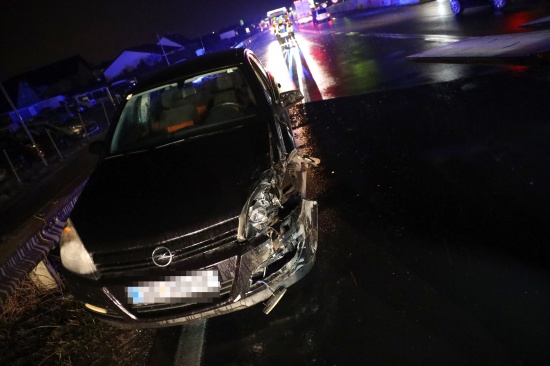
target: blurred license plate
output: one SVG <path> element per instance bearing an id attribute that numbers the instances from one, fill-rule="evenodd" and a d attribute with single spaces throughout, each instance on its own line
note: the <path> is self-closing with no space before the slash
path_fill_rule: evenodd
<path id="1" fill-rule="evenodd" d="M 220 282 L 217 270 L 188 271 L 185 275 L 170 276 L 166 276 L 161 280 L 136 281 L 130 286 L 126 287 L 126 292 L 129 304 L 146 304 L 169 303 L 207 303 L 220 296 Z"/>

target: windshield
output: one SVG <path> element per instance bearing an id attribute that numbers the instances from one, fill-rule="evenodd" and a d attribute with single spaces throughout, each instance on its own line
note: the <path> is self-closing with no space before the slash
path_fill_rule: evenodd
<path id="1" fill-rule="evenodd" d="M 128 100 L 120 116 L 110 146 L 110 154 L 117 154 L 150 148 L 163 145 L 184 138 L 191 137 L 224 129 L 245 118 L 256 114 L 256 102 L 241 72 L 237 67 L 234 67 L 185 78 L 138 94 L 128 96 Z"/>

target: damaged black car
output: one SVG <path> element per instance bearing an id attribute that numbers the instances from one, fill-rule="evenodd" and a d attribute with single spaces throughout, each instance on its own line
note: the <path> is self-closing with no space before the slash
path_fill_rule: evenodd
<path id="1" fill-rule="evenodd" d="M 163 327 L 220 315 L 264 302 L 268 314 L 289 287 L 307 274 L 314 264 L 318 240 L 316 202 L 306 198 L 306 179 L 309 167 L 317 165 L 319 160 L 300 153 L 296 148 L 287 109 L 304 99 L 299 91 L 278 92 L 279 86 L 250 50 L 234 49 L 177 64 L 136 85 L 117 113 L 105 140 L 89 147 L 100 155 L 97 165 L 75 205 L 60 240 L 62 275 L 69 289 L 85 308 L 100 319 L 115 325 L 134 327 Z"/>

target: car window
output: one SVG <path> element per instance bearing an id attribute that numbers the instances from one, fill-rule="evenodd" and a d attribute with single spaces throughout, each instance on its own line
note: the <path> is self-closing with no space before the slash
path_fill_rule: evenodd
<path id="1" fill-rule="evenodd" d="M 241 120 L 256 114 L 256 103 L 247 83 L 240 69 L 235 67 L 225 69 L 185 78 L 136 94 L 127 96 L 127 102 L 121 113 L 111 140 L 110 149 L 111 155 L 159 146 L 183 138 L 188 138 L 226 128 L 228 123 Z"/>

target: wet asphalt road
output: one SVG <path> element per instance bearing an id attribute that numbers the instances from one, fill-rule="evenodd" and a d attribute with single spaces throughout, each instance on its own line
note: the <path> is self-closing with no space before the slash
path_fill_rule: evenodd
<path id="1" fill-rule="evenodd" d="M 308 102 L 362 94 L 382 90 L 391 90 L 419 85 L 456 80 L 473 75 L 489 74 L 501 70 L 493 65 L 422 63 L 411 62 L 407 56 L 450 44 L 465 38 L 534 31 L 519 25 L 550 15 L 550 3 L 546 0 L 517 0 L 504 11 L 495 12 L 487 6 L 466 9 L 462 16 L 457 17 L 452 14 L 447 0 L 438 0 L 419 5 L 377 9 L 340 15 L 329 22 L 315 26 L 311 23 L 295 27 L 298 46 L 281 51 L 274 37 L 268 34 L 261 35 L 250 47 L 275 76 L 284 90 L 295 88 L 300 89 Z"/>
<path id="2" fill-rule="evenodd" d="M 261 306 L 207 321 L 201 365 L 275 365 L 286 364 L 331 365 L 369 364 L 376 365 L 542 365 L 550 362 L 548 343 L 550 336 L 550 281 L 547 219 L 550 215 L 548 131 L 550 70 L 532 70 L 521 73 L 505 72 L 487 77 L 305 104 L 306 123 L 297 130 L 297 138 L 305 143 L 303 148 L 323 161 L 313 175 L 317 183 L 311 188 L 320 205 L 318 261 L 310 274 L 289 291 L 269 316 L 263 315 Z"/>

